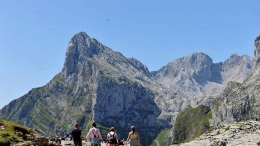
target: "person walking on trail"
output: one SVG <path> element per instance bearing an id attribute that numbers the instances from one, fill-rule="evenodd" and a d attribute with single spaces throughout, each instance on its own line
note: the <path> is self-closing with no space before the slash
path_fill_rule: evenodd
<path id="1" fill-rule="evenodd" d="M 81 130 L 79 129 L 80 125 L 78 123 L 77 125 L 76 123 L 75 128 L 71 133 L 72 139 L 73 137 L 74 145 L 77 146 L 82 146 L 82 139 Z"/>
<path id="2" fill-rule="evenodd" d="M 115 133 L 115 129 L 116 128 L 112 127 L 111 126 L 110 131 L 107 135 L 107 142 L 108 146 L 117 146 L 118 141 L 116 131 Z"/>
<path id="3" fill-rule="evenodd" d="M 95 121 L 92 125 L 92 127 L 89 131 L 86 137 L 86 141 L 87 143 L 89 138 L 90 140 L 90 142 L 91 146 L 99 145 L 101 146 L 102 137 L 99 129 L 97 127 L 96 129 L 96 125 Z"/>
<path id="4" fill-rule="evenodd" d="M 139 134 L 135 131 L 135 127 L 133 126 L 131 126 L 131 133 L 130 131 L 127 139 L 127 141 L 129 141 L 130 146 L 139 146 L 140 144 L 140 139 Z"/>

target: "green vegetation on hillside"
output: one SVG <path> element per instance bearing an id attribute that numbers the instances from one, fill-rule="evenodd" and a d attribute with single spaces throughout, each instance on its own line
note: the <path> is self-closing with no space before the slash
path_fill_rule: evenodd
<path id="1" fill-rule="evenodd" d="M 151 146 L 157 146 L 157 143 L 159 143 L 159 145 L 163 146 L 167 146 L 171 144 L 172 142 L 171 137 L 167 135 L 170 133 L 171 129 L 163 129 L 165 130 L 161 130 L 161 131 L 157 136 L 155 140 L 153 140 L 153 144 L 152 142 Z"/>
<path id="2" fill-rule="evenodd" d="M 188 142 L 194 139 L 210 129 L 209 119 L 213 118 L 212 117 L 212 114 L 210 110 L 207 106 L 201 105 L 195 108 L 186 109 L 179 113 L 178 118 L 177 116 L 176 122 L 174 126 L 174 139 L 173 143 L 177 144 L 179 143 Z"/>
<path id="3" fill-rule="evenodd" d="M 2 119 L 0 119 L 0 144 L 1 146 L 4 145 L 8 145 L 20 142 L 23 142 L 23 138 L 22 140 L 19 136 L 17 136 L 15 132 L 18 131 L 19 131 L 26 134 L 27 133 L 35 133 L 35 132 L 28 128 L 22 126 L 18 124 L 13 123 L 13 122 L 6 121 Z"/>

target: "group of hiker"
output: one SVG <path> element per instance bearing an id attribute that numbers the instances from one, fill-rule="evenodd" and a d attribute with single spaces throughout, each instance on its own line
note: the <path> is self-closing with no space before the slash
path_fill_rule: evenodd
<path id="1" fill-rule="evenodd" d="M 106 142 L 107 146 L 116 146 L 123 145 L 122 143 L 121 145 L 121 141 L 118 137 L 114 127 L 112 127 L 110 128 L 110 132 L 108 132 L 106 139 L 103 140 L 99 129 L 97 128 L 96 127 L 96 123 L 93 123 L 86 137 L 86 142 L 90 142 L 91 146 L 101 146 L 101 142 L 104 141 Z M 126 141 L 128 142 L 128 146 L 139 146 L 140 144 L 140 139 L 139 135 L 136 131 L 134 126 L 131 126 L 131 130 L 128 135 L 128 137 Z M 82 146 L 82 142 L 83 138 L 82 137 L 81 130 L 79 129 L 80 125 L 76 123 L 75 128 L 71 133 L 72 138 L 75 146 Z"/>

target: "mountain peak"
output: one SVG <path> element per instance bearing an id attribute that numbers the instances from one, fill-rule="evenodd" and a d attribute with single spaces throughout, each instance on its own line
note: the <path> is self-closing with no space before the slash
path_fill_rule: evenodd
<path id="1" fill-rule="evenodd" d="M 83 42 L 87 40 L 91 40 L 91 39 L 85 32 L 80 32 L 76 34 L 71 38 L 70 42 L 75 44 L 76 43 L 85 43 Z"/>
<path id="2" fill-rule="evenodd" d="M 195 52 L 190 55 L 192 56 L 208 56 L 208 55 L 202 52 Z"/>
<path id="3" fill-rule="evenodd" d="M 65 71 L 67 75 L 72 73 L 76 73 L 77 71 L 77 67 L 78 63 L 84 60 L 86 59 L 84 58 L 91 58 L 95 56 L 93 55 L 97 55 L 105 50 L 107 47 L 102 44 L 95 39 L 94 38 L 90 38 L 85 32 L 79 32 L 72 37 L 69 42 L 68 45 L 66 52 L 65 61 L 63 69 L 63 73 Z"/>
<path id="4" fill-rule="evenodd" d="M 86 55 L 90 57 L 94 54 L 92 53 L 97 53 L 98 50 L 96 50 L 100 48 L 99 47 L 95 47 L 96 45 L 98 46 L 102 46 L 103 48 L 103 45 L 95 39 L 90 37 L 84 32 L 80 32 L 76 34 L 71 38 L 71 39 L 68 45 L 67 52 L 72 50 L 69 48 L 72 46 L 74 48 L 78 49 L 78 51 L 87 51 L 87 54 Z M 71 49 L 73 50 L 75 49 Z"/>
<path id="5" fill-rule="evenodd" d="M 80 32 L 74 35 L 73 37 L 84 36 L 90 37 L 85 33 L 87 32 L 82 32 L 84 31 Z"/>
<path id="6" fill-rule="evenodd" d="M 192 53 L 190 56 L 189 55 L 187 59 L 191 61 L 191 62 L 195 61 L 195 60 L 204 62 L 205 60 L 207 62 L 208 61 L 212 63 L 212 59 L 206 54 L 201 52 L 194 52 L 196 53 Z"/>
<path id="7" fill-rule="evenodd" d="M 233 54 L 229 57 L 231 58 L 235 58 L 240 57 L 237 53 Z"/>

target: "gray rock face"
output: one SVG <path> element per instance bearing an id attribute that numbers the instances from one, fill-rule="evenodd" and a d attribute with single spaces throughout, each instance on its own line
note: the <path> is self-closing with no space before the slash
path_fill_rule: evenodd
<path id="1" fill-rule="evenodd" d="M 212 110 L 213 119 L 215 120 L 215 125 L 220 125 L 225 123 L 229 123 L 235 121 L 242 121 L 252 119 L 260 119 L 260 85 L 260 64 L 258 63 L 257 63 L 252 72 L 246 80 L 242 83 L 234 82 L 230 82 L 225 89 L 221 96 L 217 98 L 214 102 Z M 257 53 L 255 53 L 255 57 L 257 57 Z M 256 49 L 259 46 L 255 46 Z M 256 58 L 257 61 L 260 58 Z M 257 43 L 254 44 L 258 45 Z"/>
<path id="2" fill-rule="evenodd" d="M 212 59 L 207 55 L 203 53 L 195 53 L 189 56 L 180 58 L 169 63 L 158 71 L 152 73 L 155 80 L 160 83 L 166 86 L 175 88 L 187 96 L 193 96 L 193 97 L 205 95 L 217 95 L 221 93 L 224 89 L 226 85 L 229 81 L 234 81 L 242 83 L 248 76 L 251 72 L 254 62 L 253 58 L 245 55 L 241 57 L 236 54 L 233 55 L 227 60 L 223 63 L 222 62 L 218 63 L 212 63 Z"/>
<path id="3" fill-rule="evenodd" d="M 156 127 L 158 126 L 156 118 L 160 115 L 161 111 L 156 105 L 153 99 L 151 92 L 142 86 L 136 83 L 130 84 L 126 82 L 126 84 L 103 78 L 104 79 L 99 79 L 99 85 L 96 92 L 96 103 L 94 106 L 93 111 L 94 115 L 93 119 L 99 123 L 106 123 L 107 126 L 112 125 L 117 125 L 118 127 L 127 128 L 131 127 L 131 125 L 135 125 L 139 129 L 142 127 Z"/>
<path id="4" fill-rule="evenodd" d="M 221 67 L 221 72 L 222 80 L 223 84 L 227 85 L 226 84 L 231 81 L 235 81 L 241 83 L 247 78 L 252 71 L 252 67 L 255 65 L 254 60 L 254 59 L 246 55 L 241 56 L 241 57 L 236 54 L 235 54 L 230 57 L 230 58 L 225 61 Z"/>

